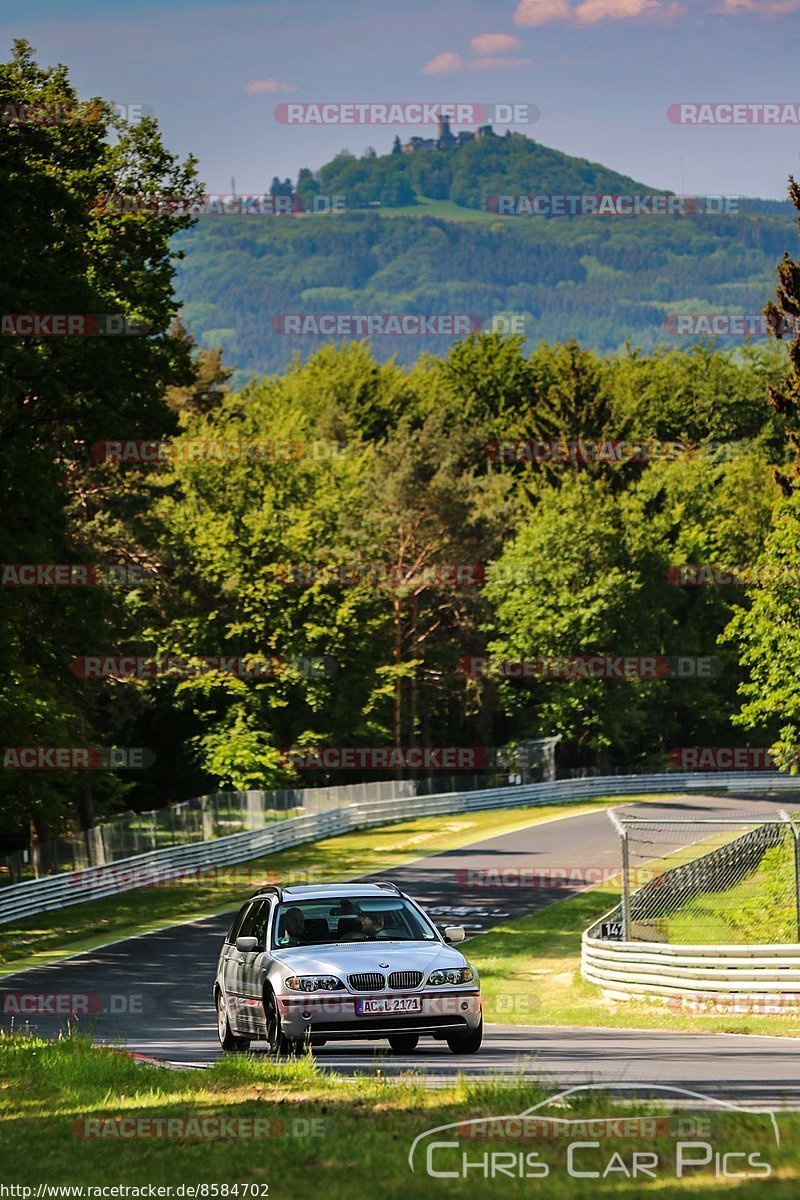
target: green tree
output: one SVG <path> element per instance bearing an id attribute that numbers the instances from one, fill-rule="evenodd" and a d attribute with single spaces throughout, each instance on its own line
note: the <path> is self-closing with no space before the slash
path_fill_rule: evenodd
<path id="1" fill-rule="evenodd" d="M 775 477 L 784 499 L 775 509 L 773 524 L 765 545 L 762 563 L 769 572 L 769 584 L 757 592 L 750 608 L 735 614 L 725 634 L 739 649 L 741 665 L 749 672 L 740 689 L 743 704 L 735 719 L 745 730 L 763 732 L 771 740 L 773 753 L 780 766 L 795 774 L 800 768 L 800 534 L 800 334 L 800 265 L 786 253 L 778 267 L 777 303 L 770 302 L 765 310 L 774 334 L 780 340 L 789 329 L 795 331 L 788 348 L 789 365 L 782 383 L 769 389 L 769 400 L 785 425 L 790 462 L 776 466 Z M 800 186 L 790 177 L 789 192 L 794 207 L 800 212 Z"/>
<path id="2" fill-rule="evenodd" d="M 17 41 L 11 59 L 0 66 L 0 186 L 5 232 L 0 249 L 0 314 L 105 314 L 146 323 L 149 336 L 103 337 L 3 336 L 0 340 L 0 471 L 3 509 L 2 558 L 5 563 L 98 561 L 106 550 L 102 544 L 86 545 L 74 524 L 73 497 L 80 495 L 93 468 L 90 449 L 95 441 L 139 436 L 169 428 L 174 420 L 162 401 L 165 387 L 189 379 L 189 350 L 168 329 L 177 309 L 172 290 L 175 254 L 169 241 L 190 219 L 165 210 L 122 211 L 97 199 L 112 194 L 153 194 L 192 198 L 198 192 L 193 161 L 182 164 L 164 149 L 152 118 L 128 127 L 102 99 L 80 105 L 65 68 L 42 69 L 27 42 Z M 106 589 L 3 589 L 0 709 L 7 745 L 100 744 L 118 729 L 113 709 L 104 708 L 97 684 L 79 681 L 69 668 L 72 658 L 114 644 L 117 603 Z M 29 820 L 43 840 L 76 812 L 82 825 L 92 824 L 95 800 L 119 796 L 122 786 L 112 777 L 93 777 L 91 785 L 78 772 L 38 776 L 35 786 L 8 771 L 3 773 L 5 823 L 19 831 Z M 21 109 L 74 114 L 71 120 L 46 121 L 18 119 Z"/>

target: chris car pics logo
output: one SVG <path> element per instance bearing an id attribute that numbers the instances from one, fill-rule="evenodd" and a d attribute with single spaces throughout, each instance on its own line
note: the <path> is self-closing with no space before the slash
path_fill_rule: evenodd
<path id="1" fill-rule="evenodd" d="M 539 1179 L 564 1175 L 571 1179 L 624 1181 L 665 1181 L 711 1177 L 720 1182 L 768 1179 L 772 1174 L 781 1140 L 775 1114 L 769 1109 L 752 1109 L 680 1087 L 656 1084 L 606 1083 L 580 1085 L 561 1091 L 518 1114 L 470 1117 L 422 1131 L 413 1141 L 407 1159 L 410 1171 L 436 1179 L 459 1180 L 474 1186 L 476 1180 L 512 1178 Z M 617 1102 L 620 1111 L 613 1115 L 590 1113 L 569 1117 L 570 1097 L 601 1091 L 604 1104 Z M 659 1115 L 635 1115 L 629 1110 L 632 1090 L 658 1094 Z M 675 1110 L 664 1112 L 664 1092 Z M 545 1110 L 551 1105 L 559 1115 L 551 1115 Z"/>

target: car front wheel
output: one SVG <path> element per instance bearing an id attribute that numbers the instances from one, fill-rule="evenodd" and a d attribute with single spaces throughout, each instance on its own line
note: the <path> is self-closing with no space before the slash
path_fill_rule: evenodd
<path id="1" fill-rule="evenodd" d="M 282 1057 L 287 1057 L 297 1053 L 300 1048 L 300 1043 L 287 1037 L 282 1030 L 276 999 L 273 992 L 268 991 L 264 999 L 267 1033 L 267 1040 L 272 1054 Z"/>
<path id="2" fill-rule="evenodd" d="M 477 1028 L 466 1035 L 448 1035 L 447 1042 L 449 1048 L 453 1053 L 460 1054 L 472 1054 L 477 1053 L 481 1046 L 483 1030 L 483 1024 L 482 1017 Z"/>
<path id="3" fill-rule="evenodd" d="M 230 1027 L 227 1008 L 222 992 L 218 991 L 216 997 L 217 1025 L 220 1044 L 224 1051 L 245 1052 L 250 1048 L 250 1040 L 234 1034 Z"/>

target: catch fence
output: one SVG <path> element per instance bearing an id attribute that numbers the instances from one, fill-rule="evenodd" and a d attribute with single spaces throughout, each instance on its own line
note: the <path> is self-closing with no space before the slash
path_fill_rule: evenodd
<path id="1" fill-rule="evenodd" d="M 723 813 L 675 818 L 653 814 L 609 813 L 620 838 L 622 901 L 616 913 L 609 914 L 604 924 L 605 935 L 616 940 L 710 945 L 717 944 L 796 943 L 800 941 L 800 845 L 797 822 L 782 810 L 765 820 L 763 813 Z"/>

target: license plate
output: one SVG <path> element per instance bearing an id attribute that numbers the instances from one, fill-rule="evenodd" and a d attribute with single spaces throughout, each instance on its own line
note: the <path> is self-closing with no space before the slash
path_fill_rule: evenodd
<path id="1" fill-rule="evenodd" d="M 357 1000 L 356 1007 L 358 1015 L 371 1015 L 389 1013 L 422 1012 L 422 997 L 389 997 L 387 998 L 365 999 Z"/>

